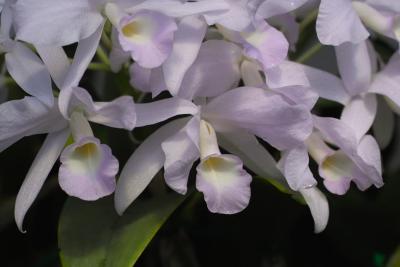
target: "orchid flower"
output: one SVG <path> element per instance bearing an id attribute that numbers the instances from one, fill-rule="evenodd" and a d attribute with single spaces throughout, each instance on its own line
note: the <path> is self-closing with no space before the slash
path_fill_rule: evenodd
<path id="1" fill-rule="evenodd" d="M 337 46 L 346 42 L 350 42 L 355 44 L 366 40 L 369 36 L 368 28 L 380 34 L 396 40 L 400 40 L 400 25 L 399 20 L 400 10 L 400 6 L 397 1 L 377 0 L 357 1 L 359 0 L 321 0 L 317 22 L 317 33 L 320 41 L 324 44 Z"/>
<path id="2" fill-rule="evenodd" d="M 100 37 L 101 28 L 91 36 L 79 42 L 74 59 L 71 64 L 66 60 L 66 56 L 61 48 L 40 46 L 40 53 L 47 65 L 53 67 L 47 75 L 52 76 L 56 84 L 60 84 L 60 94 L 58 99 L 52 107 L 46 107 L 35 98 L 27 97 L 21 100 L 10 101 L 1 105 L 0 112 L 0 148 L 3 150 L 25 136 L 44 133 L 48 133 L 46 140 L 37 155 L 18 193 L 15 210 L 15 217 L 18 227 L 22 231 L 23 219 L 28 209 L 34 200 L 60 154 L 61 165 L 59 171 L 59 182 L 62 189 L 70 195 L 86 200 L 94 200 L 112 193 L 115 188 L 115 176 L 118 171 L 118 160 L 113 156 L 109 147 L 103 144 L 94 136 L 88 121 L 94 122 L 112 127 L 131 130 L 135 127 L 136 119 L 135 107 L 132 98 L 127 96 L 122 96 L 111 102 L 94 102 L 86 90 L 77 86 L 94 54 L 93 43 L 97 43 Z M 66 140 L 72 132 L 73 143 L 65 148 Z"/>

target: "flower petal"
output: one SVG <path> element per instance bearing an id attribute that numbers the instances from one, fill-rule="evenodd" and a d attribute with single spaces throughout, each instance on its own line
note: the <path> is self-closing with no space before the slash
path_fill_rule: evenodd
<path id="1" fill-rule="evenodd" d="M 367 42 L 362 42 L 357 44 L 345 43 L 335 47 L 336 56 L 338 64 L 339 71 L 342 79 L 347 90 L 352 96 L 360 94 L 364 92 L 368 91 L 371 80 L 372 72 L 371 65 L 371 61 L 368 50 Z"/>
<path id="2" fill-rule="evenodd" d="M 95 32 L 103 21 L 103 17 L 90 0 L 71 0 L 67 1 L 61 0 L 26 0 L 15 3 L 15 15 L 16 35 L 17 39 L 25 41 L 34 44 L 41 44 L 62 46 L 70 44 L 86 38 Z"/>
<path id="3" fill-rule="evenodd" d="M 213 125 L 217 131 L 226 132 L 230 132 L 239 129 L 244 129 L 264 139 L 272 145 L 280 149 L 285 149 L 293 147 L 304 141 L 311 133 L 313 127 L 310 112 L 302 105 L 291 105 L 278 94 L 270 92 L 260 88 L 244 87 L 240 87 L 229 91 L 214 99 L 202 109 L 202 116 Z"/>
<path id="4" fill-rule="evenodd" d="M 201 19 L 196 17 L 185 17 L 179 22 L 178 29 L 175 34 L 172 52 L 163 65 L 163 70 L 166 84 L 168 89 L 172 95 L 176 95 L 180 87 L 186 73 L 197 57 L 201 44 L 206 32 L 207 26 L 205 22 Z"/>
<path id="5" fill-rule="evenodd" d="M 249 32 L 242 32 L 242 35 L 245 41 L 244 46 L 244 52 L 247 56 L 259 60 L 265 69 L 268 69 L 276 66 L 283 62 L 286 57 L 287 57 L 289 46 L 288 42 L 283 34 L 265 22 L 260 22 L 255 31 Z"/>
<path id="6" fill-rule="evenodd" d="M 202 191 L 209 210 L 214 213 L 229 214 L 237 213 L 246 208 L 249 202 L 251 193 L 250 186 L 252 178 L 243 168 L 243 163 L 239 158 L 233 155 L 215 155 L 204 159 L 197 167 L 196 187 L 201 193 Z"/>
<path id="7" fill-rule="evenodd" d="M 129 61 L 131 57 L 129 53 L 123 50 L 119 42 L 118 37 L 118 32 L 116 28 L 113 28 L 111 33 L 112 47 L 109 55 L 110 65 L 111 68 L 113 72 L 119 72 L 122 67 L 123 64 Z"/>
<path id="8" fill-rule="evenodd" d="M 118 171 L 119 165 L 118 160 L 112 155 L 111 150 L 107 145 L 100 144 L 100 141 L 94 137 L 83 137 L 78 141 L 66 147 L 62 153 L 60 158 L 61 164 L 59 171 L 59 182 L 61 187 L 68 195 L 77 197 L 84 200 L 88 200 L 92 201 L 111 194 L 115 189 L 115 177 Z"/>
<path id="9" fill-rule="evenodd" d="M 141 66 L 147 68 L 152 68 L 159 67 L 171 53 L 173 43 L 174 33 L 177 29 L 177 25 L 173 19 L 161 13 L 147 10 L 142 10 L 132 15 L 123 17 L 120 22 L 119 29 L 119 41 L 123 50 L 131 53 L 132 58 Z"/>
<path id="10" fill-rule="evenodd" d="M 146 139 L 135 151 L 128 160 L 121 172 L 115 192 L 115 207 L 117 212 L 121 215 L 132 202 L 141 194 L 157 173 L 162 167 L 165 161 L 165 157 L 162 149 L 161 144 L 165 139 L 171 136 L 175 133 L 187 122 L 186 118 L 183 119 L 175 120 L 161 127 Z"/>
<path id="11" fill-rule="evenodd" d="M 351 100 L 345 107 L 342 112 L 341 116 L 341 120 L 351 127 L 353 129 L 356 136 L 357 140 L 360 140 L 367 132 L 371 127 L 374 121 L 377 110 L 377 103 L 376 96 L 372 94 L 368 94 L 363 97 L 356 97 Z"/>
<path id="12" fill-rule="evenodd" d="M 136 104 L 137 119 L 137 127 L 143 127 L 141 126 L 151 125 L 160 122 L 178 115 L 189 114 L 193 115 L 199 112 L 198 107 L 190 101 L 180 98 L 175 97 L 148 103 L 140 104 Z"/>
<path id="13" fill-rule="evenodd" d="M 12 50 L 8 53 L 6 53 L 5 58 L 8 71 L 20 87 L 29 94 L 36 97 L 50 107 L 53 105 L 54 99 L 53 93 L 52 91 L 50 75 L 46 67 L 37 55 L 23 44 L 15 41 Z"/>
<path id="14" fill-rule="evenodd" d="M 24 232 L 23 227 L 23 221 L 27 211 L 38 194 L 60 154 L 70 133 L 69 132 L 68 127 L 62 131 L 51 133 L 47 136 L 41 148 L 37 154 L 31 166 L 25 179 L 18 192 L 15 205 L 15 220 L 18 227 L 21 232 Z"/>
<path id="15" fill-rule="evenodd" d="M 368 38 L 369 34 L 367 30 L 366 30 L 357 14 L 353 8 L 351 0 L 321 0 L 316 26 L 318 38 L 323 44 L 336 46 L 346 42 L 358 43 Z"/>
<path id="16" fill-rule="evenodd" d="M 163 141 L 161 145 L 165 156 L 164 171 L 164 175 L 167 185 L 180 194 L 186 194 L 187 190 L 187 185 L 189 174 L 193 164 L 199 157 L 199 126 L 200 122 L 198 117 L 196 115 L 177 133 Z"/>
<path id="17" fill-rule="evenodd" d="M 394 134 L 395 126 L 395 118 L 394 114 L 384 99 L 378 97 L 378 105 L 377 112 L 375 120 L 373 124 L 373 132 L 376 139 L 381 149 L 385 149 L 390 143 Z"/>
<path id="18" fill-rule="evenodd" d="M 0 152 L 23 137 L 37 134 L 54 132 L 63 129 L 68 125 L 58 110 L 57 105 L 55 105 L 50 109 L 36 98 L 32 97 L 26 97 L 20 100 L 14 100 L 6 102 L 0 105 L 0 141 L 5 143 L 8 145 L 1 145 Z"/>
<path id="19" fill-rule="evenodd" d="M 316 187 L 311 187 L 313 188 L 301 189 L 300 192 L 304 198 L 310 210 L 314 220 L 315 225 L 314 232 L 319 233 L 323 231 L 326 227 L 328 222 L 329 216 L 329 207 L 327 199 L 323 193 Z"/>
<path id="20" fill-rule="evenodd" d="M 309 188 L 315 186 L 317 183 L 309 167 L 309 158 L 306 146 L 302 145 L 294 148 L 283 152 L 281 160 L 279 161 L 279 165 L 280 169 L 288 182 L 289 186 L 295 191 L 299 191 L 300 189 Z"/>
<path id="21" fill-rule="evenodd" d="M 242 56 L 241 50 L 237 45 L 221 40 L 211 40 L 204 42 L 201 46 L 197 59 L 189 69 L 184 78 L 178 93 L 179 96 L 186 99 L 191 100 L 196 96 L 213 97 L 218 95 L 225 91 L 233 88 L 237 86 L 240 79 L 239 66 L 239 62 Z"/>
<path id="22" fill-rule="evenodd" d="M 278 66 L 265 70 L 266 77 L 266 81 L 267 85 L 271 88 L 277 88 L 289 86 L 294 86 L 298 85 L 303 86 L 310 86 L 310 83 L 306 74 L 305 69 L 302 65 L 294 62 L 288 61 L 284 61 Z"/>
<path id="23" fill-rule="evenodd" d="M 141 67 L 138 63 L 133 63 L 130 68 L 130 76 L 131 74 L 130 84 L 135 88 L 143 92 L 147 92 L 152 93 L 153 98 L 160 94 L 162 91 L 166 91 L 167 87 L 165 83 L 162 67 L 152 69 L 148 69 Z"/>
<path id="24" fill-rule="evenodd" d="M 256 13 L 255 15 L 257 19 L 266 19 L 271 17 L 288 13 L 298 8 L 307 2 L 309 0 L 292 0 L 288 1 L 276 0 L 266 0 L 268 1 L 263 1 L 257 9 Z"/>

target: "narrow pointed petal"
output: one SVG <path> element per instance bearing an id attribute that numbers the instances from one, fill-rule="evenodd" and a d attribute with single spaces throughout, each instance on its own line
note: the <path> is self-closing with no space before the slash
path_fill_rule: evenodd
<path id="1" fill-rule="evenodd" d="M 363 97 L 356 97 L 351 100 L 345 107 L 342 112 L 341 116 L 341 120 L 351 127 L 353 129 L 356 136 L 357 140 L 360 140 L 362 136 L 364 136 L 371 127 L 374 121 L 377 110 L 377 102 L 375 94 L 368 94 Z"/>
<path id="2" fill-rule="evenodd" d="M 0 151 L 6 149 L 7 147 L 25 136 L 44 133 L 48 133 L 61 130 L 67 126 L 67 122 L 62 116 L 58 110 L 57 105 L 54 105 L 52 109 L 49 108 L 34 97 L 25 97 L 25 99 L 8 101 L 0 105 L 0 142 L 2 143 Z"/>
<path id="3" fill-rule="evenodd" d="M 288 13 L 300 7 L 308 1 L 309 0 L 292 0 L 288 1 L 276 0 L 269 0 L 267 1 L 263 1 L 259 7 L 257 9 L 255 16 L 259 19 L 266 19 L 271 17 Z"/>
<path id="4" fill-rule="evenodd" d="M 41 44 L 62 46 L 77 42 L 88 37 L 96 31 L 104 19 L 91 0 L 71 0 L 67 1 L 61 0 L 25 0 L 16 2 L 15 9 L 16 38 L 34 44 Z"/>
<path id="5" fill-rule="evenodd" d="M 289 86 L 285 87 L 273 89 L 273 91 L 278 93 L 286 97 L 289 101 L 293 102 L 293 104 L 301 104 L 305 106 L 310 110 L 312 109 L 318 100 L 319 96 L 316 92 L 307 87 L 301 86 Z"/>
<path id="6" fill-rule="evenodd" d="M 94 56 L 100 40 L 104 25 L 102 22 L 94 32 L 94 33 L 86 38 L 79 41 L 78 46 L 75 52 L 73 60 L 67 73 L 63 84 L 60 90 L 78 85 L 91 61 Z"/>
<path id="7" fill-rule="evenodd" d="M 300 189 L 309 188 L 315 186 L 317 183 L 309 167 L 309 158 L 308 154 L 307 149 L 303 144 L 297 147 L 283 152 L 282 157 L 279 163 L 279 166 L 289 185 L 294 191 L 299 191 Z"/>
<path id="8" fill-rule="evenodd" d="M 206 32 L 207 26 L 205 22 L 201 19 L 196 17 L 185 17 L 180 22 L 174 38 L 174 42 L 171 54 L 163 64 L 163 70 L 166 84 L 168 89 L 172 95 L 176 95 L 180 87 L 186 73 L 197 57 L 201 44 Z"/>
<path id="9" fill-rule="evenodd" d="M 366 30 L 357 14 L 353 8 L 351 0 L 321 0 L 316 26 L 318 38 L 323 44 L 336 46 L 346 42 L 358 43 L 363 41 L 368 38 L 369 34 L 367 30 Z"/>
<path id="10" fill-rule="evenodd" d="M 370 177 L 376 187 L 380 187 L 383 186 L 382 171 L 382 167 L 380 151 L 379 147 L 375 139 L 370 135 L 366 135 L 361 140 L 359 145 L 357 149 L 357 152 L 360 158 L 358 161 L 360 166 L 362 167 L 361 162 L 366 166 L 360 169 L 365 169 L 366 174 Z"/>
<path id="11" fill-rule="evenodd" d="M 370 88 L 370 92 L 371 92 L 383 95 L 387 97 L 392 101 L 400 108 L 400 74 L 398 70 L 400 69 L 400 55 L 396 52 L 392 57 L 389 62 L 384 68 L 383 70 L 376 74 Z"/>
<path id="12" fill-rule="evenodd" d="M 23 44 L 18 42 L 14 42 L 13 49 L 8 53 L 6 53 L 5 58 L 8 71 L 20 87 L 29 94 L 36 97 L 51 108 L 54 102 L 54 98 L 51 85 L 50 75 L 46 67 L 37 55 Z"/>
<path id="13" fill-rule="evenodd" d="M 61 187 L 68 195 L 80 198 L 80 199 L 92 201 L 108 195 L 114 192 L 116 183 L 115 178 L 119 168 L 118 160 L 112 155 L 111 150 L 107 145 L 101 144 L 97 138 L 93 137 L 84 137 L 77 142 L 70 145 L 65 148 L 60 157 L 61 165 L 59 171 L 59 182 Z"/>
<path id="14" fill-rule="evenodd" d="M 191 100 L 196 96 L 211 97 L 219 95 L 223 92 L 237 86 L 240 80 L 239 65 L 242 55 L 242 51 L 237 45 L 221 40 L 210 40 L 203 43 L 200 48 L 198 56 L 196 60 L 187 72 L 183 80 L 178 93 L 179 96 L 186 99 Z"/>
<path id="15" fill-rule="evenodd" d="M 289 47 L 289 44 L 285 37 L 282 33 L 265 22 L 261 22 L 257 27 L 255 31 L 247 33 L 248 32 L 242 33 L 242 35 L 245 41 L 244 46 L 244 53 L 248 56 L 257 60 L 261 63 L 264 69 L 268 69 L 276 66 L 282 63 L 287 56 Z"/>
<path id="16" fill-rule="evenodd" d="M 45 64 L 53 80 L 58 88 L 62 88 L 63 83 L 70 66 L 70 62 L 63 48 L 58 46 L 35 45 L 36 49 L 41 58 Z"/>
<path id="17" fill-rule="evenodd" d="M 241 74 L 243 82 L 245 86 L 256 87 L 261 88 L 266 87 L 266 84 L 262 75 L 260 71 L 261 71 L 260 67 L 257 63 L 247 60 L 243 60 L 243 61 L 240 67 Z"/>
<path id="18" fill-rule="evenodd" d="M 371 66 L 371 61 L 368 50 L 367 41 L 356 44 L 346 43 L 339 46 L 335 47 L 336 56 L 338 64 L 339 71 L 342 79 L 347 90 L 352 96 L 357 95 L 362 93 L 368 91 L 371 81 L 372 71 Z"/>
<path id="19" fill-rule="evenodd" d="M 210 121 L 217 131 L 228 132 L 234 131 L 238 129 L 244 129 L 262 138 L 279 149 L 287 149 L 296 146 L 307 138 L 311 134 L 312 128 L 311 113 L 302 105 L 291 105 L 278 94 L 270 92 L 260 88 L 244 87 L 240 87 L 229 91 L 217 97 L 204 107 L 202 111 L 204 118 L 208 121 Z"/>
<path id="20" fill-rule="evenodd" d="M 234 214 L 239 212 L 246 208 L 249 202 L 251 193 L 250 186 L 252 178 L 243 168 L 243 163 L 239 158 L 233 155 L 215 155 L 205 159 L 197 166 L 196 187 L 201 193 L 202 191 L 209 210 L 214 213 L 229 214 Z"/>
<path id="21" fill-rule="evenodd" d="M 174 32 L 178 29 L 174 19 L 173 19 L 163 14 L 163 13 L 146 10 L 142 10 L 130 16 L 123 17 L 120 22 L 119 29 L 119 41 L 123 50 L 131 53 L 132 58 L 141 66 L 147 68 L 152 68 L 159 67 L 166 59 L 171 54 L 174 36 Z"/>
<path id="22" fill-rule="evenodd" d="M 164 172 L 164 177 L 167 185 L 180 194 L 186 194 L 187 190 L 187 185 L 189 174 L 193 164 L 200 157 L 198 145 L 199 135 L 199 127 L 200 121 L 198 117 L 193 117 L 180 131 L 163 141 L 161 145 L 165 155 Z"/>
<path id="23" fill-rule="evenodd" d="M 52 133 L 47 136 L 41 148 L 36 156 L 20 189 L 17 196 L 15 206 L 15 220 L 18 227 L 21 232 L 24 232 L 23 227 L 23 221 L 26 214 L 39 192 L 61 152 L 69 135 L 69 129 L 65 129 L 61 131 Z"/>
<path id="24" fill-rule="evenodd" d="M 300 190 L 301 195 L 303 196 L 310 210 L 314 220 L 315 225 L 314 232 L 319 233 L 323 231 L 326 227 L 328 222 L 329 216 L 329 207 L 327 199 L 323 193 L 316 187 L 309 188 Z"/>
<path id="25" fill-rule="evenodd" d="M 161 145 L 164 140 L 177 132 L 187 121 L 186 119 L 180 119 L 169 123 L 161 127 L 145 140 L 135 151 L 128 160 L 121 172 L 115 192 L 115 207 L 117 212 L 121 215 L 132 202 L 141 194 L 161 168 L 162 168 L 165 161 L 165 157 Z"/>
<path id="26" fill-rule="evenodd" d="M 157 123 L 173 117 L 179 115 L 188 114 L 192 115 L 197 114 L 199 110 L 197 106 L 191 102 L 187 100 L 175 97 L 167 99 L 161 100 L 149 103 L 140 104 L 136 104 L 137 120 L 137 127 L 140 127 Z"/>

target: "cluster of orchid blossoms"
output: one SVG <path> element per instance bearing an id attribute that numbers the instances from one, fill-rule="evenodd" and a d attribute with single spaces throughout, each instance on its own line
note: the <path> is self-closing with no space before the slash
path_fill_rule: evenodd
<path id="1" fill-rule="evenodd" d="M 61 162 L 58 174 L 59 184 L 68 195 L 91 201 L 115 193 L 115 208 L 120 215 L 144 190 L 162 168 L 166 184 L 179 194 L 186 194 L 190 170 L 196 165 L 196 189 L 203 193 L 208 208 L 212 213 L 233 214 L 244 210 L 250 201 L 252 176 L 246 171 L 269 179 L 292 194 L 302 197 L 308 205 L 314 219 L 316 232 L 322 231 L 327 225 L 329 210 L 326 198 L 317 187 L 317 181 L 309 166 L 309 155 L 318 164 L 321 180 L 328 191 L 340 195 L 345 194 L 353 181 L 360 190 L 383 185 L 380 151 L 390 140 L 390 124 L 385 131 L 376 131 L 378 142 L 368 133 L 374 122 L 387 126 L 393 116 L 388 106 L 398 113 L 400 102 L 400 55 L 396 52 L 385 66 L 370 44 L 370 35 L 396 40 L 400 39 L 400 1 L 386 0 L 324 0 L 318 1 L 289 0 L 2 0 L 0 43 L 5 58 L 2 79 L 7 72 L 29 96 L 17 100 L 5 101 L 0 105 L 0 152 L 25 136 L 48 134 L 18 193 L 14 216 L 21 232 L 24 217 L 57 160 Z M 132 96 L 122 96 L 110 102 L 95 102 L 87 90 L 78 85 L 96 52 L 106 24 L 111 25 L 112 48 L 109 57 L 113 72 L 129 66 L 132 87 L 155 97 L 168 90 L 170 97 L 147 103 L 134 103 Z M 316 30 L 320 43 L 335 47 L 340 78 L 327 72 L 288 60 L 288 51 L 295 48 L 299 32 L 295 11 L 305 5 L 318 12 Z M 95 137 L 89 122 L 128 130 L 158 123 L 168 121 L 144 140 L 121 169 L 118 181 L 119 163 L 108 146 Z M 319 97 L 344 105 L 340 118 L 316 116 L 311 112 Z M 67 57 L 65 47 L 77 43 L 73 59 Z M 275 159 L 259 140 L 265 141 L 280 157 Z M 382 100 L 378 106 L 377 95 L 383 95 Z"/>

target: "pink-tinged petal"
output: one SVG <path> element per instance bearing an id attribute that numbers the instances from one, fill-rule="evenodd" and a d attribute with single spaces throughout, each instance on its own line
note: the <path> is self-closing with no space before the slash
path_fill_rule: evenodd
<path id="1" fill-rule="evenodd" d="M 289 45 L 284 35 L 279 31 L 269 25 L 265 22 L 261 22 L 255 30 L 251 32 L 243 32 L 241 33 L 245 41 L 243 44 L 244 48 L 244 53 L 248 56 L 252 58 L 257 59 L 262 64 L 264 69 L 268 69 L 276 66 L 283 62 L 286 57 L 287 57 Z"/>
<path id="2" fill-rule="evenodd" d="M 178 29 L 174 19 L 173 19 L 161 13 L 147 10 L 143 10 L 131 15 L 122 18 L 119 25 L 119 41 L 123 50 L 131 53 L 132 58 L 141 66 L 147 68 L 152 68 L 159 67 L 166 59 L 171 54 L 174 36 L 174 32 Z"/>
<path id="3" fill-rule="evenodd" d="M 25 136 L 27 136 L 58 131 L 64 128 L 68 125 L 60 113 L 56 104 L 50 109 L 36 98 L 32 97 L 25 97 L 24 99 L 8 101 L 0 105 L 0 143 L 1 141 L 0 152 L 12 144 Z"/>
<path id="4" fill-rule="evenodd" d="M 296 19 L 296 15 L 289 13 L 287 14 L 280 15 L 270 19 L 269 22 L 271 25 L 279 29 L 285 36 L 289 43 L 290 50 L 295 52 L 296 50 L 296 44 L 298 40 L 300 32 L 300 26 Z"/>
<path id="5" fill-rule="evenodd" d="M 166 99 L 148 103 L 140 104 L 136 104 L 137 120 L 137 127 L 140 127 L 157 123 L 173 117 L 179 115 L 188 114 L 193 115 L 199 112 L 199 108 L 190 101 L 180 98 L 174 97 L 172 98 Z"/>
<path id="6" fill-rule="evenodd" d="M 84 39 L 81 39 L 78 43 L 78 45 L 74 55 L 74 58 L 66 74 L 61 90 L 78 85 L 81 79 L 95 54 L 97 48 L 100 40 L 104 25 L 102 22 L 97 29 L 91 35 Z M 63 113 L 63 109 L 61 106 L 60 108 Z"/>
<path id="7" fill-rule="evenodd" d="M 309 0 L 283 0 L 285 1 L 279 0 L 266 0 L 268 1 L 263 1 L 257 9 L 257 10 L 255 15 L 257 19 L 266 19 L 271 17 L 288 13 L 300 7 L 308 1 Z"/>
<path id="8" fill-rule="evenodd" d="M 262 138 L 278 149 L 287 149 L 298 145 L 306 139 L 311 134 L 312 126 L 311 114 L 307 108 L 302 105 L 292 105 L 286 101 L 278 94 L 266 91 L 265 89 L 248 87 L 240 87 L 242 88 L 233 89 L 214 99 L 202 109 L 202 115 L 207 121 L 211 122 L 217 131 L 226 132 L 230 132 L 239 129 L 244 129 Z"/>
<path id="9" fill-rule="evenodd" d="M 167 87 L 172 95 L 176 95 L 178 92 L 186 73 L 197 57 L 200 48 L 207 29 L 207 25 L 201 18 L 193 17 L 185 17 L 180 22 L 174 38 L 174 42 L 171 54 L 163 64 L 163 71 Z"/>
<path id="10" fill-rule="evenodd" d="M 309 188 L 315 186 L 317 183 L 309 167 L 309 158 L 307 148 L 303 145 L 294 148 L 283 152 L 281 160 L 279 162 L 279 167 L 286 179 L 291 189 L 295 191 L 299 191 L 300 189 Z"/>
<path id="11" fill-rule="evenodd" d="M 378 106 L 377 111 L 376 118 L 373 124 L 373 132 L 376 139 L 381 149 L 385 149 L 390 143 L 393 137 L 395 128 L 395 117 L 393 112 L 383 98 L 378 98 Z"/>
<path id="12" fill-rule="evenodd" d="M 162 67 L 152 69 L 148 69 L 141 67 L 138 63 L 133 63 L 130 68 L 130 83 L 134 88 L 144 92 L 152 93 L 153 98 L 160 94 L 162 91 L 166 91 L 167 87 L 165 83 Z"/>
<path id="13" fill-rule="evenodd" d="M 90 94 L 85 89 L 78 87 L 74 87 L 70 89 L 64 89 L 60 94 L 59 101 L 64 103 L 65 98 L 69 100 L 68 104 L 63 104 L 68 106 L 67 115 L 68 118 L 75 109 L 83 109 L 88 120 L 94 122 L 105 125 L 110 127 L 127 129 L 128 130 L 132 130 L 136 124 L 136 114 L 135 105 L 131 96 L 122 96 L 110 102 L 94 102 Z M 64 95 L 68 92 L 67 96 Z"/>
<path id="14" fill-rule="evenodd" d="M 360 19 L 354 9 L 351 0 L 321 0 L 316 26 L 318 38 L 323 44 L 336 46 L 346 42 L 358 43 L 368 38 L 369 34 L 363 25 Z"/>
<path id="15" fill-rule="evenodd" d="M 45 64 L 53 80 L 58 88 L 62 88 L 63 83 L 67 73 L 70 67 L 70 62 L 63 48 L 58 46 L 42 45 L 36 45 L 35 47 L 38 53 Z"/>
<path id="16" fill-rule="evenodd" d="M 294 86 L 298 85 L 303 86 L 310 86 L 310 83 L 306 74 L 304 66 L 300 64 L 294 62 L 288 61 L 284 61 L 278 66 L 265 70 L 266 80 L 267 85 L 271 88 L 277 88 L 289 86 Z"/>
<path id="17" fill-rule="evenodd" d="M 170 17 L 180 18 L 195 15 L 206 14 L 210 13 L 212 14 L 216 13 L 218 14 L 223 12 L 229 9 L 229 5 L 225 1 L 217 0 L 204 0 L 195 2 L 191 2 L 172 0 L 148 0 L 144 1 L 141 1 L 141 3 L 132 5 L 130 1 L 124 10 L 125 12 L 132 13 L 145 9 L 160 12 Z"/>
<path id="18" fill-rule="evenodd" d="M 179 89 L 178 96 L 190 100 L 196 96 L 207 97 L 213 97 L 219 95 L 225 91 L 233 88 L 237 86 L 240 80 L 239 63 L 242 56 L 241 50 L 237 45 L 221 40 L 210 40 L 203 43 L 200 49 L 196 60 L 187 72 L 182 82 L 181 88 Z"/>
<path id="19" fill-rule="evenodd" d="M 376 187 L 380 187 L 383 186 L 382 171 L 382 166 L 379 146 L 374 138 L 370 135 L 366 135 L 361 140 L 357 149 L 357 153 L 360 159 L 357 159 L 356 164 L 358 164 L 361 170 L 363 170 L 370 178 L 373 182 Z"/>
<path id="20" fill-rule="evenodd" d="M 377 110 L 377 105 L 376 96 L 373 94 L 368 94 L 363 97 L 356 97 L 351 100 L 344 108 L 341 115 L 341 120 L 352 128 L 356 137 L 359 141 L 367 132 L 371 127 L 374 121 Z"/>
<path id="21" fill-rule="evenodd" d="M 288 101 L 293 103 L 294 104 L 304 105 L 305 106 L 310 110 L 313 108 L 317 101 L 319 97 L 317 93 L 310 89 L 310 88 L 302 86 L 289 86 L 285 87 L 273 89 L 272 88 L 273 91 L 282 95 L 286 97 Z"/>
<path id="22" fill-rule="evenodd" d="M 319 167 L 319 173 L 322 178 L 324 178 L 324 184 L 327 189 L 332 193 L 339 195 L 343 195 L 347 192 L 350 187 L 351 180 L 353 179 L 353 169 L 357 168 L 351 160 L 341 151 L 338 151 L 323 160 Z"/>
<path id="23" fill-rule="evenodd" d="M 317 93 L 320 97 L 346 105 L 351 98 L 349 94 L 345 88 L 342 81 L 336 76 L 327 72 L 311 67 L 304 65 L 302 65 L 304 72 L 305 72 L 310 84 L 310 88 Z"/>
<path id="24" fill-rule="evenodd" d="M 219 145 L 231 153 L 239 156 L 243 161 L 246 166 L 255 173 L 260 176 L 266 178 L 271 179 L 277 182 L 289 190 L 286 179 L 285 179 L 280 171 L 277 167 L 277 163 L 270 153 L 260 144 L 255 136 L 247 133 L 237 131 L 239 132 L 222 133 L 218 134 L 218 141 Z"/>
<path id="25" fill-rule="evenodd" d="M 365 2 L 372 6 L 374 6 L 380 9 L 387 11 L 392 11 L 398 13 L 400 13 L 400 2 L 389 0 L 365 0 Z"/>
<path id="26" fill-rule="evenodd" d="M 96 31 L 104 19 L 92 1 L 88 0 L 71 0 L 67 1 L 61 0 L 26 0 L 15 3 L 15 17 L 16 35 L 17 39 L 35 44 L 41 44 L 62 46 L 77 42 L 88 37 Z"/>
<path id="27" fill-rule="evenodd" d="M 219 24 L 231 30 L 241 31 L 251 26 L 253 14 L 251 12 L 248 8 L 247 4 L 248 0 L 225 0 L 229 6 L 229 10 L 225 12 L 215 12 L 203 15 L 209 25 Z"/>
<path id="28" fill-rule="evenodd" d="M 50 107 L 54 104 L 54 97 L 52 91 L 50 75 L 46 67 L 37 55 L 23 44 L 15 41 L 11 51 L 5 55 L 6 66 L 9 73 L 20 87 L 29 94 L 36 97 Z"/>
<path id="29" fill-rule="evenodd" d="M 124 51 L 121 46 L 118 39 L 118 30 L 114 27 L 111 34 L 112 46 L 109 56 L 111 70 L 114 72 L 119 72 L 121 69 L 123 64 L 129 62 L 131 57 L 129 52 Z"/>
<path id="30" fill-rule="evenodd" d="M 111 150 L 107 145 L 101 144 L 97 138 L 93 137 L 85 137 L 66 147 L 62 153 L 60 158 L 61 164 L 59 171 L 59 182 L 61 187 L 67 194 L 84 200 L 93 201 L 113 193 L 115 189 L 116 182 L 115 177 L 119 168 L 118 160 L 113 156 Z"/>
<path id="31" fill-rule="evenodd" d="M 346 89 L 352 96 L 360 94 L 364 92 L 368 91 L 371 80 L 372 72 L 370 58 L 367 43 L 366 41 L 356 44 L 349 43 L 345 43 L 335 47 L 336 56 L 340 75 L 344 83 Z"/>
<path id="32" fill-rule="evenodd" d="M 375 93 L 383 95 L 387 97 L 392 101 L 400 108 L 400 75 L 399 71 L 400 67 L 400 55 L 396 52 L 392 57 L 387 65 L 385 66 L 383 70 L 376 74 L 372 83 L 369 91 Z"/>
<path id="33" fill-rule="evenodd" d="M 315 225 L 314 232 L 319 233 L 323 231 L 326 227 L 328 222 L 329 216 L 329 207 L 327 199 L 323 193 L 316 187 L 311 187 L 313 188 L 301 189 L 300 192 L 309 207 L 314 220 Z"/>
<path id="34" fill-rule="evenodd" d="M 52 168 L 62 151 L 69 135 L 69 129 L 65 129 L 61 131 L 52 133 L 47 136 L 41 148 L 37 154 L 21 186 L 17 195 L 14 214 L 16 223 L 20 231 L 24 233 L 23 226 L 23 220 L 28 210 L 37 196 Z"/>
<path id="35" fill-rule="evenodd" d="M 193 164 L 200 157 L 198 145 L 199 137 L 199 126 L 200 122 L 198 117 L 193 117 L 180 131 L 163 141 L 161 145 L 165 155 L 164 172 L 164 177 L 167 185 L 180 194 L 186 194 L 187 190 L 187 185 L 189 174 Z"/>
<path id="36" fill-rule="evenodd" d="M 266 87 L 266 84 L 262 75 L 260 66 L 256 63 L 248 60 L 243 60 L 243 61 L 240 67 L 240 70 L 243 82 L 245 86 L 255 87 L 262 88 Z"/>
<path id="37" fill-rule="evenodd" d="M 161 168 L 162 168 L 165 161 L 165 157 L 161 145 L 163 141 L 174 134 L 185 125 L 188 119 L 180 119 L 171 122 L 163 126 L 148 137 L 145 140 L 135 151 L 128 160 L 126 164 L 123 168 L 120 175 L 115 192 L 115 207 L 117 212 L 121 215 L 126 209 L 144 190 Z"/>
<path id="38" fill-rule="evenodd" d="M 196 188 L 203 193 L 208 208 L 212 213 L 230 214 L 234 214 L 239 212 L 246 208 L 249 202 L 251 193 L 250 186 L 252 178 L 243 168 L 243 163 L 239 158 L 233 155 L 214 155 L 204 159 L 197 167 Z"/>

